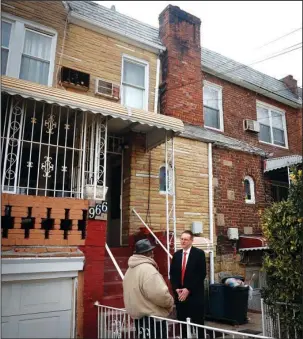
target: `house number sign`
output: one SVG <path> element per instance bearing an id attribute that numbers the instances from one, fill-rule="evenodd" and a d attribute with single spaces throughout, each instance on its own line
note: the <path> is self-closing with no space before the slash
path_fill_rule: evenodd
<path id="1" fill-rule="evenodd" d="M 88 210 L 88 215 L 89 219 L 97 219 L 102 220 L 106 219 L 106 216 L 108 209 L 107 201 L 103 201 L 100 203 L 98 203 L 94 206 L 90 206 Z"/>

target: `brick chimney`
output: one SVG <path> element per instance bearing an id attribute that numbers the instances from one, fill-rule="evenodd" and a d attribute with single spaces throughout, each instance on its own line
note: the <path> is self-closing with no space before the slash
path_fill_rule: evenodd
<path id="1" fill-rule="evenodd" d="M 298 96 L 298 89 L 297 80 L 293 78 L 293 76 L 291 75 L 289 75 L 285 77 L 280 80 L 283 81 L 286 86 L 297 96 Z"/>
<path id="2" fill-rule="evenodd" d="M 200 19 L 182 10 L 176 6 L 168 5 L 159 16 L 160 32 L 160 37 L 167 50 L 163 53 L 161 58 L 162 66 L 162 82 L 160 87 L 161 99 L 161 113 L 167 115 L 176 117 L 182 120 L 186 123 L 203 126 L 203 115 L 202 94 L 203 86 L 202 82 L 201 59 L 200 29 L 201 23 Z"/>

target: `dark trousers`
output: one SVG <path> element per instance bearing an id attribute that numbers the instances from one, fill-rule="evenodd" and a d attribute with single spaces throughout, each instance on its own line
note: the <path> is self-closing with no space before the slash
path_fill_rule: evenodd
<path id="1" fill-rule="evenodd" d="M 148 339 L 159 338 L 168 338 L 167 331 L 167 325 L 166 321 L 161 321 L 157 319 L 145 317 L 143 317 L 143 318 L 135 320 L 136 336 L 136 338 L 144 338 Z"/>
<path id="2" fill-rule="evenodd" d="M 204 306 L 195 304 L 188 301 L 181 302 L 177 301 L 176 303 L 177 319 L 180 321 L 185 321 L 186 323 L 186 318 L 190 318 L 191 319 L 191 323 L 194 323 L 200 325 L 204 325 Z M 191 332 L 193 332 L 193 328 L 194 328 L 196 332 L 198 329 L 198 338 L 204 339 L 205 338 L 204 334 L 204 330 L 203 328 L 191 327 Z M 187 338 L 187 327 L 186 325 L 182 325 L 182 338 Z"/>

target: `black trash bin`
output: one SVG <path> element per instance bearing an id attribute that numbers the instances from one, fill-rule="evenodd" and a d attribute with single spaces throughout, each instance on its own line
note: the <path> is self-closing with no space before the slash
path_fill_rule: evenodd
<path id="1" fill-rule="evenodd" d="M 214 283 L 209 286 L 209 305 L 208 312 L 207 316 L 210 318 L 217 319 L 222 319 L 226 316 L 224 316 L 225 304 L 225 290 L 226 286 L 222 284 L 218 283 Z"/>
<path id="2" fill-rule="evenodd" d="M 241 286 L 235 287 L 225 286 L 224 295 L 224 318 L 228 319 L 239 325 L 247 323 L 248 302 L 249 292 L 249 286 Z M 244 281 L 243 277 L 233 276 L 233 278 L 242 279 L 240 280 Z M 226 278 L 221 281 L 224 283 L 227 278 Z"/>

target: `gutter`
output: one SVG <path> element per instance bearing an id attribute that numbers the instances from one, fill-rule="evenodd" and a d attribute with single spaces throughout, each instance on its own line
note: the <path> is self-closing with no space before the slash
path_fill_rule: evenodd
<path id="1" fill-rule="evenodd" d="M 156 78 L 155 92 L 154 109 L 154 113 L 157 113 L 158 104 L 159 88 L 160 69 L 160 65 L 161 65 L 159 54 L 157 60 Z"/>
<path id="2" fill-rule="evenodd" d="M 213 234 L 214 230 L 213 217 L 213 176 L 212 155 L 212 143 L 208 143 L 208 167 L 209 197 L 209 223 L 210 239 L 212 251 L 211 249 L 210 254 L 210 283 L 213 284 L 214 282 L 214 253 L 213 246 L 214 248 Z"/>
<path id="3" fill-rule="evenodd" d="M 165 51 L 166 49 L 167 48 L 162 45 L 150 42 L 148 42 L 145 40 L 138 37 L 134 37 L 133 35 L 129 34 L 125 31 L 120 30 L 118 29 L 110 28 L 106 25 L 85 17 L 79 14 L 72 11 L 72 12 L 69 13 L 69 19 L 72 23 L 73 22 L 72 18 L 73 19 L 81 21 L 84 23 L 88 24 L 91 26 L 95 26 L 96 28 L 100 28 L 107 31 L 121 36 L 149 47 L 155 50 L 161 51 Z"/>

